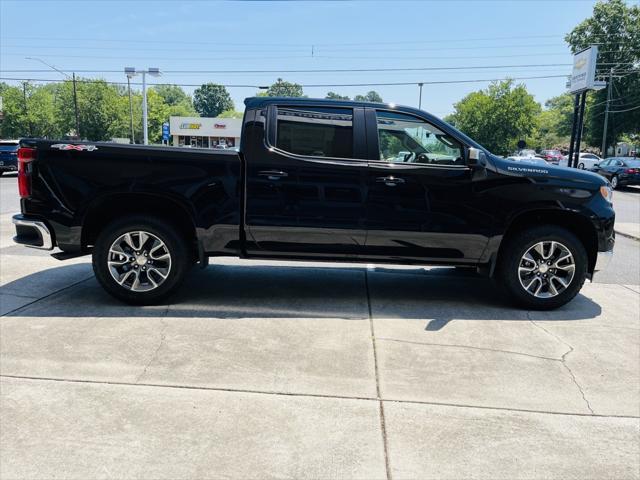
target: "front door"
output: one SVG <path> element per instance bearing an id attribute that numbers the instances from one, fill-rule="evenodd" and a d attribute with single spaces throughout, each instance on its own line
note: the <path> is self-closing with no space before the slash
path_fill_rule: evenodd
<path id="1" fill-rule="evenodd" d="M 246 204 L 247 254 L 259 256 L 290 256 L 316 258 L 355 257 L 360 253 L 365 241 L 365 202 L 367 161 L 364 147 L 364 109 L 338 108 L 298 104 L 271 106 L 260 114 L 266 117 L 266 148 L 256 148 L 247 159 L 247 195 Z"/>
<path id="2" fill-rule="evenodd" d="M 488 241 L 488 232 L 493 220 L 484 212 L 480 199 L 473 195 L 472 170 L 465 165 L 464 145 L 445 131 L 417 116 L 385 110 L 367 110 L 368 128 L 378 128 L 376 137 L 378 145 L 371 154 L 376 158 L 370 162 L 368 172 L 367 227 L 366 256 L 372 260 L 421 262 L 464 263 L 479 259 Z"/>

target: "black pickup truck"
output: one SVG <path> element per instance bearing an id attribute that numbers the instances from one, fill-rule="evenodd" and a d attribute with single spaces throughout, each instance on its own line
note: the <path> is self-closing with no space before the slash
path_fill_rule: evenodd
<path id="1" fill-rule="evenodd" d="M 146 304 L 160 301 L 177 288 L 193 264 L 207 265 L 210 257 L 225 256 L 312 261 L 333 261 L 474 267 L 487 276 L 496 277 L 513 299 L 526 308 L 549 309 L 565 304 L 579 292 L 585 280 L 603 268 L 612 253 L 614 241 L 612 191 L 607 181 L 597 174 L 553 166 L 506 160 L 495 156 L 450 125 L 423 111 L 387 104 L 288 98 L 247 98 L 240 151 L 133 146 L 104 143 L 70 143 L 33 139 L 21 140 L 19 154 L 19 185 L 22 213 L 14 217 L 17 243 L 50 250 L 57 246 L 59 258 L 91 253 L 96 277 L 108 293 L 128 303 Z"/>

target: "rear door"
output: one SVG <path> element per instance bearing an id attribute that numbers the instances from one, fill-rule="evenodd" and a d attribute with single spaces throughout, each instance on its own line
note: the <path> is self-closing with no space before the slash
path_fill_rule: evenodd
<path id="1" fill-rule="evenodd" d="M 247 253 L 251 255 L 308 257 L 313 258 L 356 257 L 364 246 L 365 230 L 366 150 L 364 146 L 364 110 L 359 108 L 338 107 L 319 105 L 271 105 L 263 112 L 266 122 L 265 148 L 257 148 L 247 161 L 246 229 L 248 233 Z"/>
<path id="2" fill-rule="evenodd" d="M 482 199 L 473 194 L 473 171 L 465 165 L 464 144 L 420 117 L 394 111 L 367 110 L 367 128 L 376 130 L 376 134 L 368 136 L 375 142 L 368 171 L 367 236 L 365 256 L 373 260 L 456 263 L 472 262 L 479 259 L 488 241 L 488 232 L 493 221 L 482 206 Z"/>

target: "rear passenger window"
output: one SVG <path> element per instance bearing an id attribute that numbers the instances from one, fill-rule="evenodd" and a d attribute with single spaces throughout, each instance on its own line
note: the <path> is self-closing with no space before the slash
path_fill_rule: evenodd
<path id="1" fill-rule="evenodd" d="M 290 153 L 307 156 L 347 158 L 353 158 L 353 110 L 344 108 L 302 107 L 278 107 L 276 134 L 276 147 Z"/>

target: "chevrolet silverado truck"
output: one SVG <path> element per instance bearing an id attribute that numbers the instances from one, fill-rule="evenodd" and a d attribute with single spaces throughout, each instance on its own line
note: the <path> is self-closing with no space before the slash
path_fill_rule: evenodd
<path id="1" fill-rule="evenodd" d="M 18 181 L 22 212 L 14 217 L 17 244 L 54 251 L 59 259 L 91 253 L 95 276 L 107 292 L 126 303 L 143 304 L 157 303 L 176 290 L 194 264 L 207 265 L 211 257 L 232 256 L 249 259 L 384 263 L 472 267 L 488 277 L 495 277 L 510 296 L 526 309 L 554 309 L 571 300 L 596 271 L 602 270 L 612 255 L 614 240 L 612 190 L 606 179 L 592 172 L 501 159 L 449 124 L 421 110 L 388 104 L 289 98 L 247 98 L 239 152 L 234 151 L 24 139 L 20 141 Z"/>

